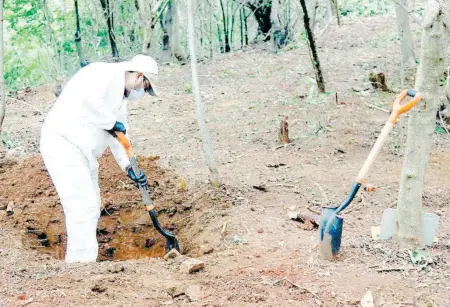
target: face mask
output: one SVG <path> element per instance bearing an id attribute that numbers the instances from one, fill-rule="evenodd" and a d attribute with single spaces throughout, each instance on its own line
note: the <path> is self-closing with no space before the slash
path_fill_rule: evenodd
<path id="1" fill-rule="evenodd" d="M 145 94 L 145 92 L 143 88 L 139 89 L 135 89 L 131 90 L 129 95 L 128 98 L 130 100 L 138 100 L 144 96 Z"/>
<path id="2" fill-rule="evenodd" d="M 131 90 L 129 95 L 128 98 L 130 100 L 138 100 L 144 96 L 145 94 L 144 88 L 139 88 L 141 89 L 135 89 Z"/>

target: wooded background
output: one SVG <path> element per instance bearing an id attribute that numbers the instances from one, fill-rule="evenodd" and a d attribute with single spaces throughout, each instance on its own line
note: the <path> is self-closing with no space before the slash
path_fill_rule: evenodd
<path id="1" fill-rule="evenodd" d="M 28 86 L 34 86 L 47 83 L 56 83 L 72 75 L 86 61 L 104 61 L 122 60 L 138 53 L 150 54 L 160 62 L 174 62 L 187 63 L 189 52 L 187 41 L 187 2 L 183 0 L 166 0 L 160 1 L 138 0 L 17 0 L 4 2 L 5 44 L 5 83 L 8 90 L 15 90 Z M 282 47 L 295 48 L 306 43 L 307 35 L 304 30 L 303 15 L 300 1 L 286 0 L 203 0 L 194 2 L 198 60 L 212 58 L 215 54 L 235 51 L 244 48 L 252 48 L 255 44 L 273 39 L 276 48 Z M 386 13 L 395 3 L 390 1 L 345 0 L 338 3 L 337 11 L 339 16 L 370 16 Z M 307 2 L 311 26 L 316 36 L 320 36 L 336 15 L 336 3 L 332 0 L 314 0 Z M 423 8 L 411 8 L 411 13 L 419 18 L 423 13 Z"/>

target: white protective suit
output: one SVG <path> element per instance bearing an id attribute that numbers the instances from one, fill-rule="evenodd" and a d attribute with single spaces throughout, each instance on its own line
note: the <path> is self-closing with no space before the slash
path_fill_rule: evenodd
<path id="1" fill-rule="evenodd" d="M 125 71 L 133 71 L 144 72 L 144 75 L 157 74 L 157 64 L 152 58 L 140 56 L 130 61 L 119 63 L 92 63 L 79 70 L 66 85 L 46 118 L 42 128 L 41 135 L 40 150 L 45 164 L 60 198 L 64 210 L 67 236 L 66 262 L 95 262 L 98 254 L 98 244 L 96 238 L 97 223 L 100 216 L 101 201 L 98 180 L 98 159 L 109 146 L 119 166 L 124 172 L 130 161 L 120 143 L 106 131 L 113 128 L 117 120 L 125 125 L 128 136 L 129 127 L 127 121 L 127 99 L 124 99 L 125 77 Z"/>

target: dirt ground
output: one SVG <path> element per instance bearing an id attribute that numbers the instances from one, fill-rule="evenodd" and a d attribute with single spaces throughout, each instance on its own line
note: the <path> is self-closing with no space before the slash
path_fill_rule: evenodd
<path id="1" fill-rule="evenodd" d="M 5 128 L 15 147 L 6 154 L 0 168 L 0 206 L 5 207 L 12 201 L 17 209 L 11 216 L 2 210 L 0 234 L 0 306 L 101 306 L 293 306 L 360 306 L 362 297 L 370 290 L 376 306 L 412 306 L 414 302 L 448 306 L 450 302 L 450 229 L 449 225 L 450 175 L 446 168 L 450 163 L 450 134 L 436 134 L 426 179 L 423 211 L 439 214 L 438 242 L 428 248 L 432 258 L 418 264 L 411 263 L 410 248 L 391 241 L 372 239 L 371 227 L 379 225 L 384 208 L 395 207 L 404 150 L 407 115 L 401 119 L 382 150 L 368 177 L 368 182 L 377 188 L 372 193 L 362 189 L 345 214 L 341 255 L 335 262 L 328 262 L 319 258 L 317 231 L 302 228 L 300 223 L 289 219 L 289 211 L 319 213 L 322 205 L 342 202 L 389 115 L 378 108 L 388 109 L 399 91 L 399 46 L 393 14 L 363 18 L 343 18 L 340 28 L 333 24 L 317 41 L 328 93 L 325 97 L 315 95 L 310 79 L 313 75 L 306 44 L 274 54 L 262 49 L 235 52 L 199 64 L 201 88 L 220 176 L 223 186 L 215 189 L 210 185 L 195 115 L 195 106 L 190 88 L 190 66 L 163 66 L 161 72 L 161 96 L 157 99 L 147 98 L 129 107 L 130 133 L 134 146 L 155 190 L 153 197 L 163 223 L 180 236 L 184 255 L 204 260 L 205 268 L 193 274 L 185 274 L 179 270 L 180 259 L 166 261 L 160 257 L 161 237 L 154 233 L 146 212 L 141 206 L 138 191 L 129 183 L 108 154 L 101 160 L 102 214 L 99 230 L 103 257 L 95 264 L 66 264 L 61 260 L 64 250 L 64 229 L 62 209 L 38 154 L 39 133 L 43 118 L 54 100 L 53 89 L 49 86 L 22 93 L 8 105 Z M 374 71 L 383 71 L 393 92 L 379 92 L 371 88 L 367 75 Z M 280 147 L 278 140 L 279 122 L 288 115 L 291 144 Z M 420 28 L 412 22 L 417 51 L 420 46 Z M 408 87 L 414 84 L 413 71 L 408 80 Z M 131 242 L 121 231 L 135 235 Z"/>

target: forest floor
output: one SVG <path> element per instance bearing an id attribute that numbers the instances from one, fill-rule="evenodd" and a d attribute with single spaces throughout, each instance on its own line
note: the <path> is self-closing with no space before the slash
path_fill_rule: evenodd
<path id="1" fill-rule="evenodd" d="M 183 256 L 166 261 L 161 257 L 163 240 L 154 232 L 147 214 L 140 203 L 139 193 L 121 172 L 109 154 L 102 157 L 100 175 L 103 206 L 98 232 L 100 248 L 99 262 L 88 264 L 67 264 L 63 262 L 65 238 L 64 217 L 59 201 L 38 152 L 40 126 L 55 99 L 52 87 L 48 86 L 21 92 L 8 105 L 4 127 L 14 147 L 0 161 L 0 278 L 0 306 L 7 306 L 246 306 L 358 306 L 369 290 L 376 306 L 412 306 L 414 302 L 448 306 L 450 302 L 450 174 L 446 168 L 450 163 L 450 135 L 435 133 L 423 197 L 424 211 L 439 214 L 438 241 L 426 249 L 432 256 L 414 265 L 411 249 L 392 240 L 379 240 L 372 236 L 372 227 L 379 226 L 384 209 L 396 206 L 404 150 L 407 115 L 401 119 L 383 148 L 366 180 L 376 188 L 373 192 L 362 189 L 346 212 L 340 257 L 332 262 L 320 259 L 318 247 L 318 233 L 289 218 L 289 212 L 300 212 L 318 216 L 321 206 L 342 202 L 389 115 L 378 108 L 389 110 L 399 91 L 399 49 L 394 16 L 388 15 L 343 19 L 340 28 L 333 23 L 317 41 L 328 95 L 317 96 L 310 78 L 314 76 L 306 44 L 274 54 L 261 48 L 222 55 L 199 64 L 200 83 L 222 187 L 214 188 L 209 183 L 201 139 L 196 122 L 194 98 L 190 90 L 190 66 L 161 66 L 161 95 L 158 99 L 148 98 L 129 106 L 130 132 L 135 151 L 154 188 L 153 198 L 163 225 L 173 230 L 180 238 Z M 385 72 L 391 92 L 373 90 L 367 76 L 374 71 Z M 187 275 L 179 268 L 183 257 L 194 257 L 204 262 L 205 268 Z M 280 121 L 288 115 L 290 145 L 280 146 L 278 135 Z M 412 22 L 416 47 L 420 50 L 420 28 Z M 414 72 L 409 72 L 408 86 L 414 86 Z M 9 215 L 5 209 L 13 201 L 14 213 Z"/>

